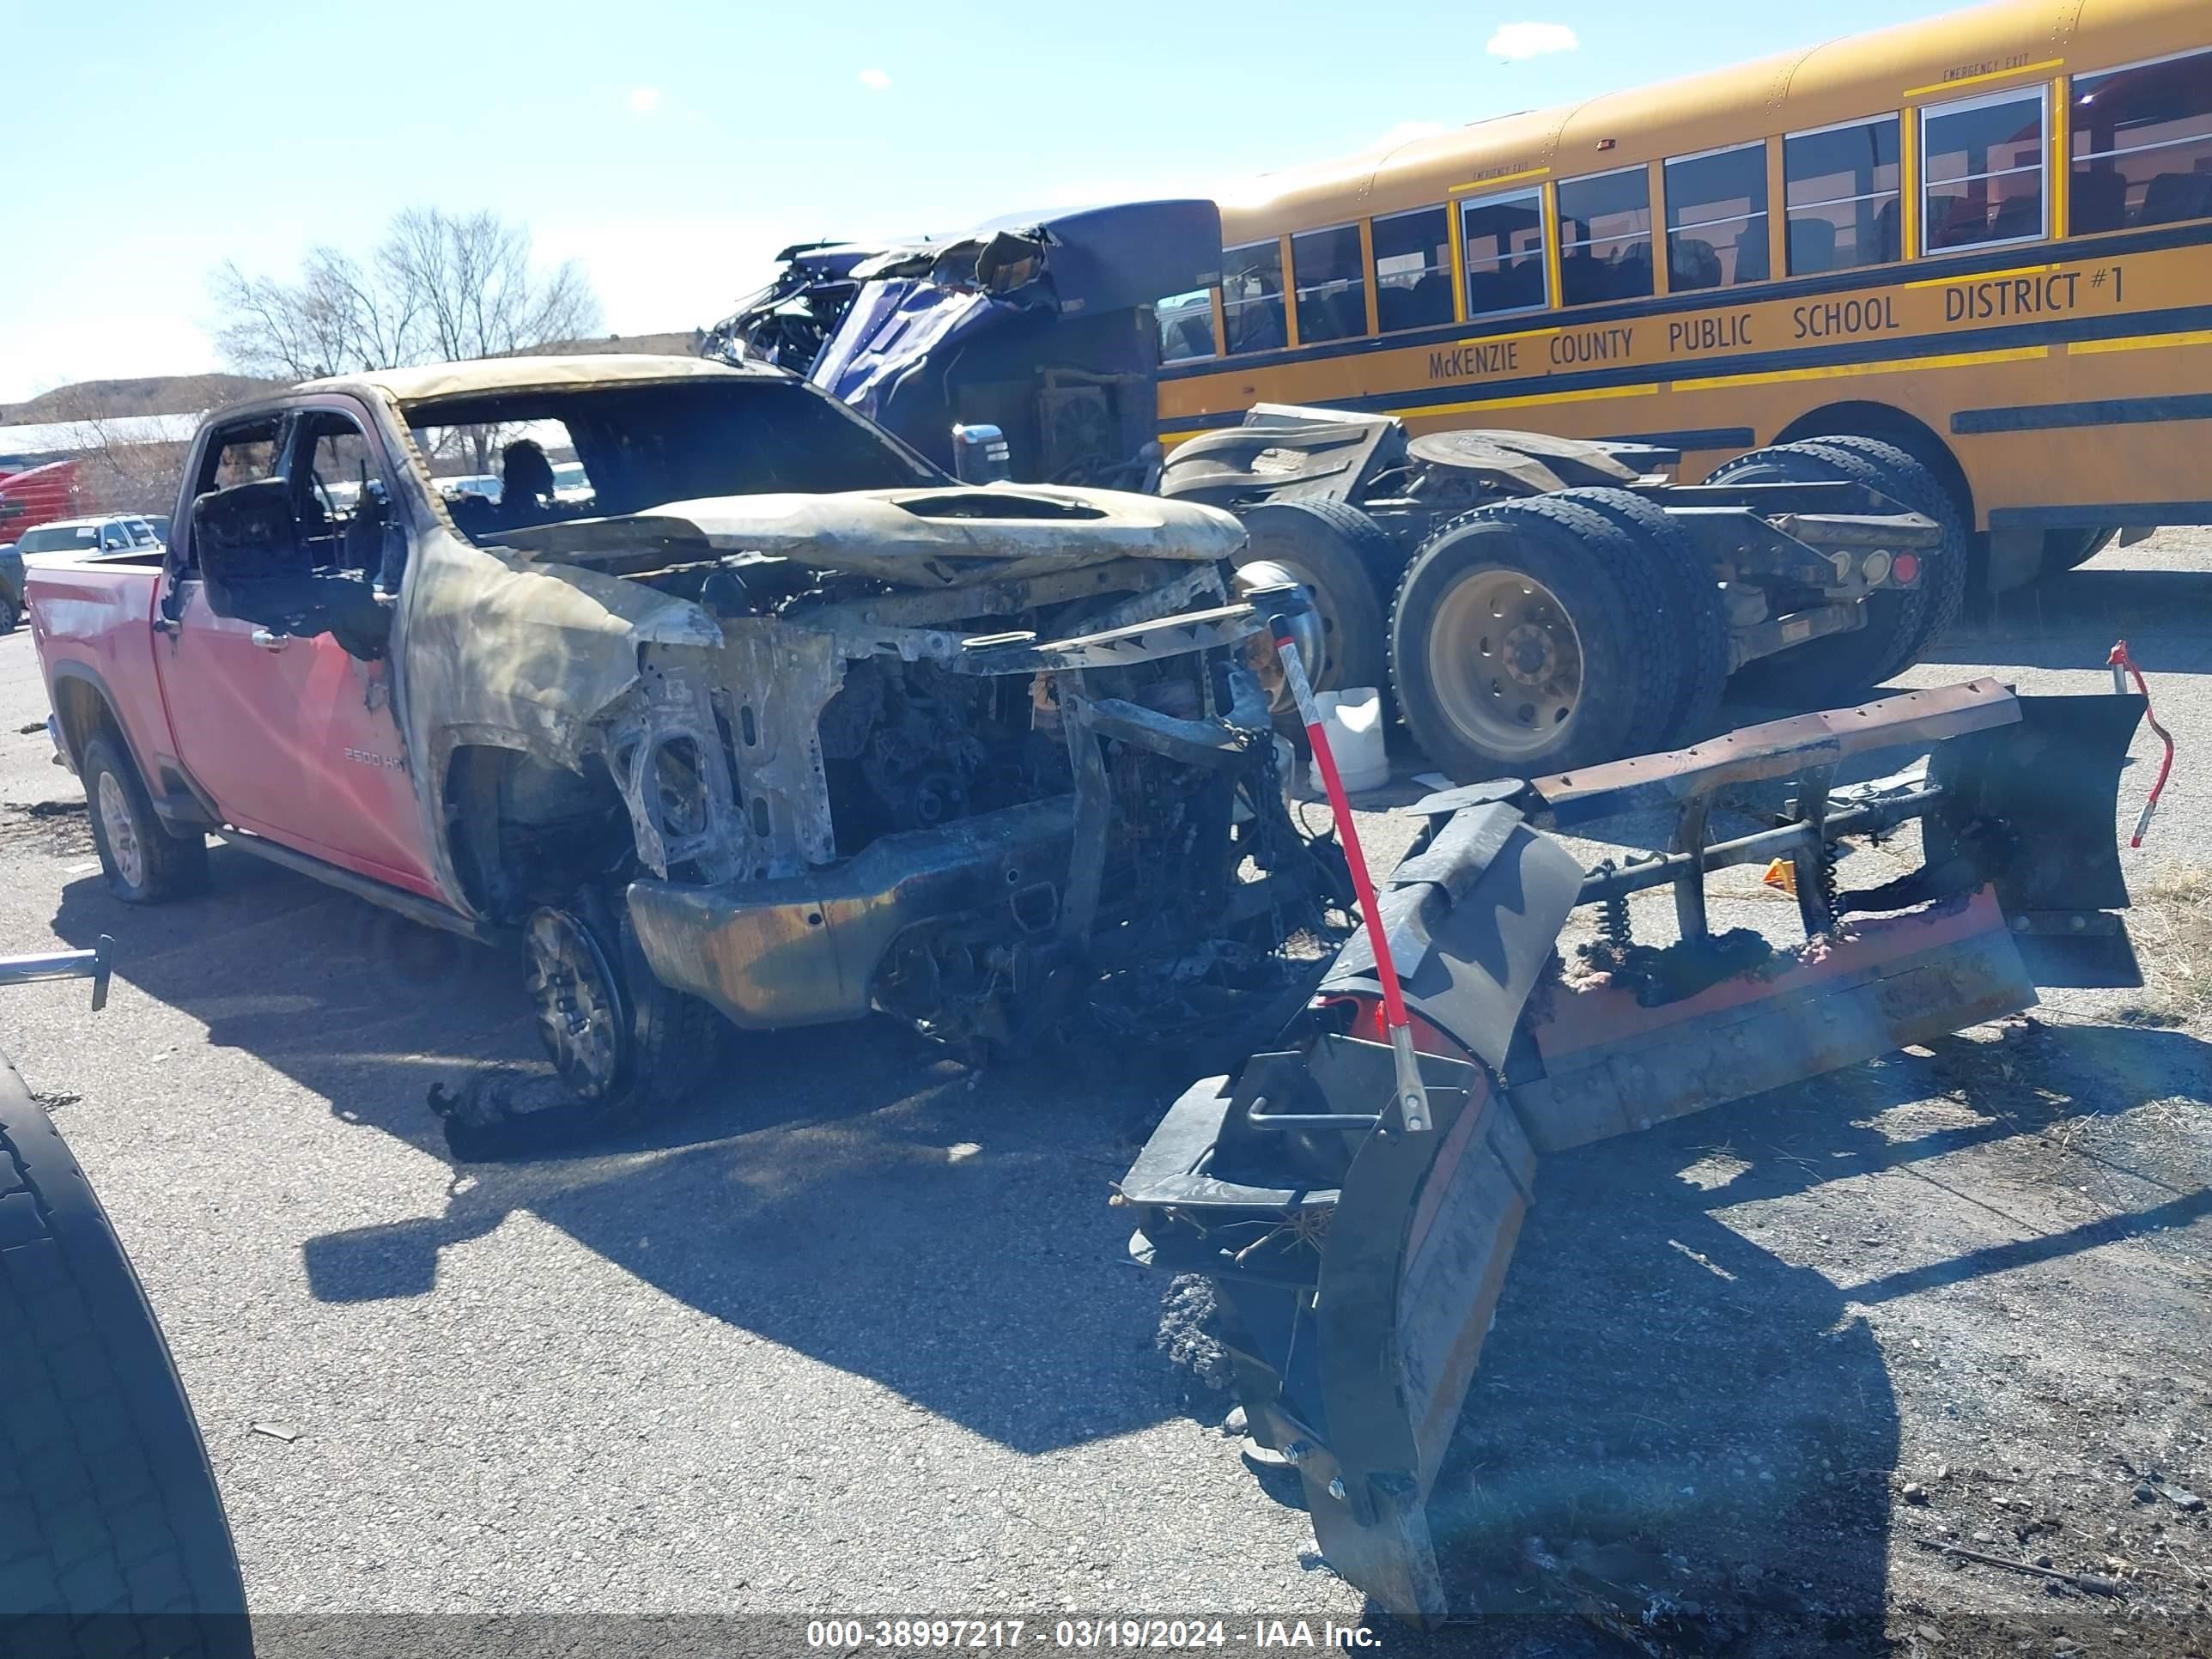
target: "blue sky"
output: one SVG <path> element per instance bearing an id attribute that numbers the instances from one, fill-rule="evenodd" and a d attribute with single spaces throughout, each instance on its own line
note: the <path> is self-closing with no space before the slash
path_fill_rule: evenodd
<path id="1" fill-rule="evenodd" d="M 1454 124 L 1678 75 L 1948 9 L 1930 0 L 1861 0 L 1846 13 L 1762 0 L 1709 0 L 1673 9 L 1620 0 L 1407 0 L 1000 7 L 659 0 L 192 6 L 122 0 L 0 0 L 0 401 L 73 379 L 216 368 L 206 276 L 222 260 L 288 276 L 313 242 L 365 250 L 403 206 L 491 207 L 532 228 L 541 253 L 584 261 L 614 329 L 638 332 L 713 321 L 789 240 L 958 227 L 1005 210 L 1184 191 L 1367 146 L 1402 123 Z M 1486 49 L 1510 24 L 1564 25 L 1578 46 L 1515 58 Z"/>

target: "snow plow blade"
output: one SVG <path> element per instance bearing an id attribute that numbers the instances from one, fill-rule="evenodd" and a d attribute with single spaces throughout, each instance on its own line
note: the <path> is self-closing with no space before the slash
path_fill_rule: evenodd
<path id="1" fill-rule="evenodd" d="M 2118 775 L 2143 702 L 2132 696 L 2026 699 L 1985 680 L 1742 729 L 1698 746 L 1528 782 L 1510 780 L 1449 791 L 1414 805 L 1427 823 L 1379 900 L 1417 1036 L 1433 1127 L 1409 1133 L 1401 1118 L 1366 934 L 1348 940 L 1312 1001 L 1270 1050 L 1184 1091 L 1153 1133 L 1120 1192 L 1139 1214 L 1131 1253 L 1146 1265 L 1209 1278 L 1251 1435 L 1298 1468 L 1318 1543 L 1330 1566 L 1401 1619 L 1428 1624 L 1450 1612 L 1425 1510 L 1488 1330 L 1543 1155 L 1838 1069 L 2033 1005 L 2026 939 L 2067 982 L 2130 982 L 2114 823 Z M 1706 927 L 1705 877 L 1712 869 L 1753 863 L 1790 871 L 1807 939 L 1797 945 Z M 1656 806 L 1676 815 L 1670 848 L 1645 860 L 1586 871 L 1554 832 Z M 1926 861 L 1911 875 L 1863 890 L 1838 887 L 1832 850 L 1849 836 L 1884 834 L 1919 818 Z M 1715 792 L 1786 780 L 1796 789 L 1773 828 L 1716 843 L 1706 836 Z M 1630 893 L 1672 886 L 1680 939 L 1660 950 L 1636 944 L 1628 925 Z M 1834 774 L 1861 754 L 1911 748 L 1928 755 L 1926 766 L 1839 789 Z M 1554 949 L 1572 911 L 1597 906 L 1600 934 L 1566 969 Z"/>

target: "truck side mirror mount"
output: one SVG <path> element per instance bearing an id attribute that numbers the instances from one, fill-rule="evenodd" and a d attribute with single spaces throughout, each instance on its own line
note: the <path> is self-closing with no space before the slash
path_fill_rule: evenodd
<path id="1" fill-rule="evenodd" d="M 987 484 L 1007 480 L 1011 477 L 1010 447 L 1001 428 L 994 424 L 963 424 L 953 425 L 951 434 L 955 475 L 963 483 Z"/>

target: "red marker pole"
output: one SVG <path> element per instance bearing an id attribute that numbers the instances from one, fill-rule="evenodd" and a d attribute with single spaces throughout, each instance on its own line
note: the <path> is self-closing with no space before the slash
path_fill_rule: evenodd
<path id="1" fill-rule="evenodd" d="M 1361 848 L 1351 807 L 1297 648 L 1281 617 L 1272 619 L 1275 647 L 1318 767 L 1347 861 L 1373 954 L 1382 996 L 1385 1028 L 1394 1055 L 1397 1097 L 1404 1127 L 1409 1132 L 1427 1132 L 1431 1127 L 1425 1085 L 1421 1079 L 1409 1021 L 1373 883 Z"/>
<path id="2" fill-rule="evenodd" d="M 2158 774 L 2139 816 L 2130 843 L 2130 848 L 2141 848 L 2175 762 L 2176 741 L 2155 717 L 2144 676 L 2130 655 L 2125 640 L 2118 641 L 2107 657 L 2117 692 L 2125 692 L 2127 675 L 2132 677 L 2145 702 L 2145 718 L 2151 729 L 2163 742 L 2164 753 Z"/>

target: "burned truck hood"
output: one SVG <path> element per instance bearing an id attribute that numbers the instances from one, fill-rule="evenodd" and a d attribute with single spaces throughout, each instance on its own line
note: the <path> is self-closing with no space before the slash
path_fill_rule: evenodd
<path id="1" fill-rule="evenodd" d="M 1201 505 L 1122 492 L 1047 486 L 948 484 L 939 487 L 842 493 L 732 495 L 669 503 L 644 513 L 547 525 L 502 534 L 501 543 L 532 558 L 633 569 L 639 557 L 678 560 L 743 553 L 786 557 L 812 566 L 868 575 L 901 585 L 928 588 L 952 587 L 1130 558 L 1206 563 L 1229 558 L 1243 543 L 1243 527 L 1229 514 Z"/>

